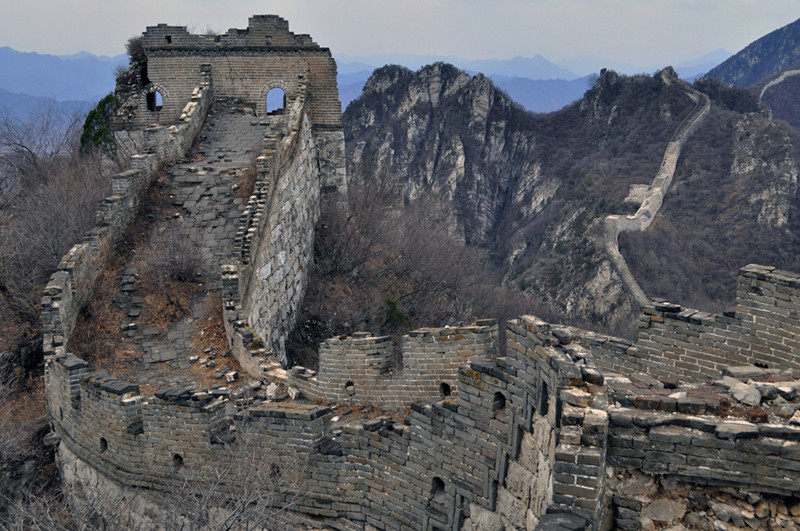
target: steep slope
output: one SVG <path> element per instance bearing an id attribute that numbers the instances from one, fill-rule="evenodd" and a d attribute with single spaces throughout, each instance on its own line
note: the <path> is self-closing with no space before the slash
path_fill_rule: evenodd
<path id="1" fill-rule="evenodd" d="M 794 127 L 800 129 L 800 99 L 798 95 L 800 91 L 800 65 L 784 70 L 778 75 L 762 80 L 749 88 L 760 95 L 761 102 L 770 109 L 774 118 L 784 120 Z"/>
<path id="2" fill-rule="evenodd" d="M 798 176 L 800 136 L 795 130 L 761 112 L 741 112 L 755 109 L 757 94 L 698 83 L 699 87 L 713 96 L 710 116 L 686 146 L 676 172 L 675 184 L 665 200 L 663 209 L 647 233 L 624 235 L 619 242 L 636 276 L 648 295 L 665 297 L 704 309 L 719 310 L 732 303 L 736 268 L 751 262 L 774 264 L 781 269 L 796 269 L 800 264 L 800 219 L 798 215 Z"/>
<path id="3" fill-rule="evenodd" d="M 748 87 L 763 79 L 774 75 L 789 67 L 800 64 L 800 19 L 760 38 L 747 46 L 742 50 L 708 72 L 707 76 L 738 87 Z"/>
<path id="4" fill-rule="evenodd" d="M 608 328 L 628 321 L 639 306 L 623 283 L 618 270 L 589 230 L 608 214 L 633 214 L 659 171 L 668 143 L 697 108 L 696 90 L 706 93 L 712 102 L 707 118 L 687 141 L 661 209 L 647 232 L 621 236 L 622 254 L 647 295 L 694 300 L 716 309 L 726 304 L 719 293 L 733 293 L 731 284 L 735 270 L 757 256 L 783 264 L 796 249 L 795 234 L 797 143 L 789 130 L 760 114 L 756 97 L 709 80 L 698 82 L 693 90 L 668 69 L 653 76 L 623 77 L 606 70 L 579 102 L 545 116 L 525 112 L 483 76 L 471 77 L 449 65 L 435 64 L 415 73 L 397 66 L 379 69 L 368 82 L 361 98 L 351 104 L 344 116 L 349 176 L 355 182 L 381 179 L 396 182 L 408 202 L 435 196 L 451 219 L 450 230 L 471 244 L 487 247 L 504 275 L 504 284 L 540 298 L 562 319 L 602 322 Z M 673 219 L 681 220 L 681 230 L 669 229 Z M 707 278 L 719 279 L 706 286 Z"/>

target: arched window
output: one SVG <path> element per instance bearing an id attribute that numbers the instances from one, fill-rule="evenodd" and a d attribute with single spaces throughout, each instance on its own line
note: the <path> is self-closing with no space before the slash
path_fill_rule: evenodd
<path id="1" fill-rule="evenodd" d="M 266 99 L 266 107 L 267 113 L 275 113 L 284 109 L 286 104 L 286 96 L 284 90 L 278 87 L 274 87 L 268 93 Z"/>
<path id="2" fill-rule="evenodd" d="M 149 111 L 160 111 L 163 106 L 163 97 L 161 93 L 157 90 L 147 94 L 147 107 Z"/>
<path id="3" fill-rule="evenodd" d="M 493 412 L 493 418 L 501 420 L 505 420 L 506 406 L 506 398 L 504 394 L 500 392 L 494 393 L 492 406 Z"/>
<path id="4" fill-rule="evenodd" d="M 439 477 L 434 477 L 432 481 L 431 490 L 431 500 L 441 504 L 446 500 L 445 487 L 444 481 Z"/>

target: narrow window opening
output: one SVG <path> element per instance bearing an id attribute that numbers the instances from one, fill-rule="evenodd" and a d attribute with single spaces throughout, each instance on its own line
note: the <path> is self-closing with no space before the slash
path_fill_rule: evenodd
<path id="1" fill-rule="evenodd" d="M 347 381 L 345 385 L 345 391 L 347 392 L 349 396 L 353 396 L 355 393 L 354 387 L 354 383 L 351 381 Z"/>
<path id="2" fill-rule="evenodd" d="M 106 439 L 102 437 L 100 439 L 100 452 L 103 453 L 108 450 L 108 443 Z"/>
<path id="3" fill-rule="evenodd" d="M 548 387 L 546 382 L 542 382 L 541 392 L 540 397 L 538 410 L 540 415 L 546 416 L 548 412 Z"/>
<path id="4" fill-rule="evenodd" d="M 59 408 L 59 416 L 62 421 L 64 417 L 63 416 L 63 409 L 61 408 Z"/>
<path id="5" fill-rule="evenodd" d="M 173 460 L 173 466 L 175 470 L 178 470 L 183 467 L 184 461 L 181 455 L 179 454 L 174 454 L 173 457 L 172 462 Z"/>
<path id="6" fill-rule="evenodd" d="M 439 477 L 434 477 L 432 481 L 431 492 L 431 497 L 432 501 L 439 503 L 444 503 L 446 495 L 445 492 L 445 485 L 443 480 Z"/>
<path id="7" fill-rule="evenodd" d="M 276 114 L 281 112 L 286 107 L 286 95 L 283 89 L 276 87 L 269 91 L 266 98 L 266 109 L 268 114 Z"/>
<path id="8" fill-rule="evenodd" d="M 493 417 L 502 420 L 505 418 L 506 406 L 506 397 L 500 392 L 494 393 L 492 407 L 493 413 Z"/>
<path id="9" fill-rule="evenodd" d="M 265 43 L 266 45 L 270 45 L 271 43 L 271 36 L 266 36 L 265 39 Z"/>
<path id="10" fill-rule="evenodd" d="M 160 92 L 156 90 L 147 94 L 147 107 L 149 111 L 154 112 L 160 111 L 163 107 L 163 97 Z"/>
<path id="11" fill-rule="evenodd" d="M 164 37 L 167 44 L 171 44 L 172 42 L 172 37 L 168 35 Z"/>
<path id="12" fill-rule="evenodd" d="M 451 388 L 449 384 L 445 382 L 441 382 L 439 387 L 440 395 L 443 397 L 447 397 L 451 395 Z"/>
<path id="13" fill-rule="evenodd" d="M 278 478 L 279 477 L 281 473 L 280 468 L 276 463 L 271 463 L 269 469 L 269 474 L 270 476 L 273 480 Z"/>

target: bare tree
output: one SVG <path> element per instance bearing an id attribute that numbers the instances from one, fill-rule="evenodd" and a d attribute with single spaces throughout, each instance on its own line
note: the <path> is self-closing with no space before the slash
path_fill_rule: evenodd
<path id="1" fill-rule="evenodd" d="M 16 330 L 35 328 L 39 318 L 38 307 L 42 288 L 64 254 L 95 222 L 96 203 L 108 193 L 108 178 L 104 173 L 104 160 L 98 153 L 79 153 L 77 139 L 79 117 L 60 114 L 51 109 L 25 122 L 16 121 L 7 115 L 0 116 L 0 331 L 11 322 Z"/>

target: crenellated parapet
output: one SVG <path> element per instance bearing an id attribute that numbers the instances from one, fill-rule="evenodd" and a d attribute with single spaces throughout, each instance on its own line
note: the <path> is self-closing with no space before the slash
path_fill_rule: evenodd
<path id="1" fill-rule="evenodd" d="M 329 49 L 315 44 L 308 35 L 297 35 L 289 31 L 287 21 L 275 15 L 252 16 L 246 29 L 233 28 L 220 35 L 191 34 L 186 27 L 163 24 L 148 27 L 142 35 L 141 45 L 144 56 L 134 67 L 137 83 L 123 99 L 124 128 L 143 128 L 152 123 L 172 123 L 181 115 L 183 102 L 187 101 L 198 82 L 198 72 L 202 65 L 213 76 L 218 97 L 241 101 L 253 106 L 258 116 L 265 116 L 267 112 L 266 96 L 273 89 L 281 89 L 288 100 L 296 98 L 305 85 L 314 96 L 310 110 L 315 128 L 341 130 L 341 104 L 338 97 L 336 64 Z"/>
<path id="2" fill-rule="evenodd" d="M 93 372 L 85 362 L 72 355 L 54 357 L 48 361 L 48 403 L 54 428 L 71 455 L 123 486 L 169 491 L 188 477 L 196 481 L 214 477 L 215 468 L 238 458 L 237 470 L 245 468 L 254 455 L 265 460 L 286 479 L 285 499 L 299 499 L 293 510 L 320 522 L 360 525 L 376 521 L 407 528 L 458 527 L 471 515 L 484 511 L 500 513 L 513 506 L 522 513 L 503 517 L 510 524 L 521 518 L 538 519 L 560 494 L 557 482 L 555 494 L 551 482 L 561 466 L 553 457 L 564 416 L 561 405 L 566 388 L 587 389 L 587 379 L 597 381 L 590 371 L 582 371 L 555 336 L 548 336 L 544 324 L 528 316 L 514 322 L 509 330 L 515 344 L 531 351 L 510 348 L 506 356 L 492 358 L 496 351 L 467 349 L 476 355 L 458 367 L 454 386 L 458 391 L 440 401 L 413 402 L 405 425 L 383 417 L 346 424 L 332 409 L 302 400 L 265 401 L 237 411 L 223 395 L 186 389 L 165 389 L 149 397 L 141 396 L 137 386 Z M 495 335 L 496 325 L 453 330 L 455 335 Z M 421 330 L 416 338 L 423 343 L 449 337 L 437 331 Z M 597 394 L 603 387 L 594 384 L 588 392 Z M 542 488 L 533 492 L 528 486 L 533 481 Z"/>
<path id="3" fill-rule="evenodd" d="M 800 369 L 800 324 L 798 320 L 800 305 L 800 275 L 778 270 L 772 267 L 751 264 L 741 269 L 738 275 L 735 310 L 716 315 L 666 302 L 658 302 L 645 306 L 639 321 L 639 339 L 634 353 L 638 370 L 660 376 L 684 376 L 692 379 L 715 377 L 727 366 L 751 364 L 773 368 Z"/>
<path id="4" fill-rule="evenodd" d="M 442 398 L 458 394 L 460 367 L 476 357 L 493 357 L 497 349 L 497 323 L 493 320 L 483 320 L 471 326 L 417 329 L 402 337 L 400 344 L 396 344 L 389 336 L 374 337 L 366 333 L 358 333 L 353 336 L 329 338 L 319 346 L 319 371 L 314 371 L 298 366 L 284 372 L 286 385 L 294 386 L 307 396 L 317 399 L 352 405 L 376 405 L 385 409 L 402 409 L 415 401 Z"/>

